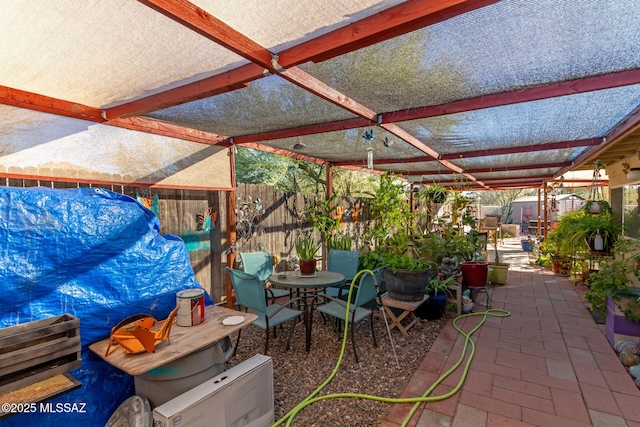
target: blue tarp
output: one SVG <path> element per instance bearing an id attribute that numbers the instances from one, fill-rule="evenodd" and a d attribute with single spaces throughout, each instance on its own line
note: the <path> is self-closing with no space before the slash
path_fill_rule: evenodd
<path id="1" fill-rule="evenodd" d="M 71 372 L 82 384 L 82 388 L 57 398 L 53 402 L 83 403 L 86 413 L 42 413 L 14 415 L 0 421 L 3 426 L 44 426 L 103 425 L 121 402 L 134 393 L 133 378 L 113 367 L 88 350 L 90 344 L 108 337 L 111 327 L 128 316 L 139 313 L 148 313 L 163 320 L 176 304 L 175 293 L 180 290 L 200 287 L 195 278 L 184 243 L 178 237 L 159 234 L 160 227 L 158 218 L 133 198 L 98 188 L 65 190 L 57 189 L 0 187 L 0 284 L 3 293 L 0 299 L 0 327 L 6 327 L 67 313 L 79 318 L 82 347 L 82 368 Z"/>

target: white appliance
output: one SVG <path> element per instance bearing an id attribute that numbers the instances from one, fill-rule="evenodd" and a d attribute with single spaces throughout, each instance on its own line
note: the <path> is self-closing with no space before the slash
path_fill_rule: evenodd
<path id="1" fill-rule="evenodd" d="M 273 366 L 271 357 L 261 355 L 257 355 L 157 407 L 153 411 L 154 427 L 259 427 L 272 425 L 274 421 Z"/>

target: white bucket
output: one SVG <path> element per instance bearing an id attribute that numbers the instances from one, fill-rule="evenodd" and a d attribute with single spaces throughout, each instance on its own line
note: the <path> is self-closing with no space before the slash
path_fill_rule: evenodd
<path id="1" fill-rule="evenodd" d="M 204 296 L 204 289 L 188 289 L 178 292 L 176 295 L 176 303 L 179 307 L 177 314 L 177 326 L 192 326 L 197 325 L 203 322 L 205 317 Z"/>

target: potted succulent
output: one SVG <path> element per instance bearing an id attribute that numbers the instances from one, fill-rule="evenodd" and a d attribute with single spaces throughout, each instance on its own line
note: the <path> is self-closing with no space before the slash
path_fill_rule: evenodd
<path id="1" fill-rule="evenodd" d="M 300 263 L 300 274 L 306 276 L 313 276 L 316 271 L 316 261 L 315 256 L 321 245 L 312 236 L 306 235 L 300 235 L 295 242 L 295 248 L 297 253 L 300 258 L 299 265 Z"/>

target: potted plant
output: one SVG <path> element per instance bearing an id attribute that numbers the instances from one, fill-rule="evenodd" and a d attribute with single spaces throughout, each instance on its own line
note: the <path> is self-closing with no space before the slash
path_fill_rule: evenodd
<path id="1" fill-rule="evenodd" d="M 510 264 L 500 262 L 500 259 L 498 247 L 498 233 L 494 232 L 490 240 L 494 248 L 495 253 L 494 260 L 489 267 L 489 273 L 488 277 L 490 282 L 493 284 L 505 285 L 507 282 L 508 271 Z"/>
<path id="2" fill-rule="evenodd" d="M 548 254 L 551 260 L 553 273 L 560 275 L 568 276 L 571 272 L 573 261 L 579 253 L 586 251 L 586 245 L 583 239 L 578 238 L 580 225 L 585 213 L 580 211 L 572 211 L 564 214 L 555 228 L 551 229 L 541 244 L 541 250 L 543 254 Z"/>
<path id="3" fill-rule="evenodd" d="M 360 269 L 374 269 L 388 264 L 388 268 L 384 271 L 384 281 L 386 290 L 391 298 L 402 301 L 413 302 L 422 300 L 428 282 L 433 272 L 432 267 L 432 261 L 421 259 L 418 249 L 411 249 L 394 246 L 382 246 L 360 256 Z"/>
<path id="4" fill-rule="evenodd" d="M 443 279 L 436 276 L 429 280 L 426 287 L 426 292 L 429 296 L 429 299 L 421 306 L 416 311 L 416 315 L 427 320 L 436 320 L 442 317 L 446 313 L 447 307 L 447 299 L 449 292 L 449 286 L 455 284 L 455 277 L 453 276 Z"/>
<path id="5" fill-rule="evenodd" d="M 640 289 L 633 286 L 633 278 L 640 277 L 638 262 L 639 256 L 635 242 L 627 239 L 620 239 L 614 244 L 613 257 L 606 257 L 601 260 L 598 271 L 591 273 L 586 283 L 589 287 L 589 292 L 584 296 L 591 303 L 591 309 L 602 316 L 606 315 L 606 334 L 612 346 L 615 333 L 623 333 L 627 335 L 640 336 Z"/>
<path id="6" fill-rule="evenodd" d="M 525 239 L 521 239 L 521 246 L 523 251 L 528 252 L 533 252 L 535 241 L 531 236 L 527 236 L 527 238 Z"/>
<path id="7" fill-rule="evenodd" d="M 603 212 L 598 215 L 582 214 L 579 218 L 578 226 L 576 230 L 576 237 L 584 240 L 592 254 L 599 255 L 610 255 L 615 242 L 622 235 L 622 226 L 611 213 Z"/>
<path id="8" fill-rule="evenodd" d="M 427 223 L 431 223 L 436 213 L 434 204 L 440 204 L 444 203 L 451 192 L 452 191 L 435 183 L 423 188 L 417 193 L 417 199 L 425 204 L 426 212 L 426 219 Z"/>
<path id="9" fill-rule="evenodd" d="M 315 257 L 320 245 L 312 236 L 306 235 L 300 235 L 295 242 L 295 248 L 297 253 L 300 258 L 300 275 L 313 276 L 316 271 L 316 261 Z"/>

